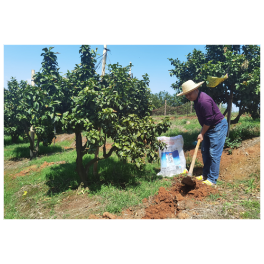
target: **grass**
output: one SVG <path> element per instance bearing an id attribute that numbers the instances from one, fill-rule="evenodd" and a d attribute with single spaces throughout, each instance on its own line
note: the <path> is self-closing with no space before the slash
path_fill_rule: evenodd
<path id="1" fill-rule="evenodd" d="M 76 154 L 74 150 L 70 151 L 63 150 L 52 155 L 44 155 L 27 163 L 27 167 L 35 166 L 35 170 L 25 176 L 13 178 L 14 174 L 18 173 L 25 169 L 23 166 L 15 170 L 6 170 L 4 186 L 5 216 L 6 219 L 16 219 L 31 218 L 32 208 L 36 208 L 40 206 L 45 210 L 49 210 L 48 218 L 52 218 L 56 217 L 54 209 L 55 205 L 61 200 L 68 196 L 75 195 L 80 183 L 78 175 L 75 170 L 76 166 L 75 162 L 76 158 Z M 99 197 L 100 202 L 105 205 L 100 212 L 107 211 L 111 213 L 119 213 L 125 208 L 141 203 L 143 199 L 155 194 L 158 190 L 160 186 L 170 186 L 171 182 L 169 178 L 165 182 L 163 178 L 156 175 L 159 164 L 148 164 L 142 172 L 137 170 L 134 165 L 124 163 L 119 161 L 115 154 L 109 158 L 99 163 L 99 180 L 90 175 L 89 182 L 89 191 L 83 193 L 92 197 Z M 53 166 L 48 166 L 39 171 L 38 168 L 45 162 L 54 162 Z M 93 156 L 87 155 L 84 162 L 88 162 Z M 57 150 L 61 150 L 61 143 L 57 143 Z M 16 148 L 26 143 L 12 145 Z M 55 164 L 64 161 L 64 164 Z M 27 195 L 23 195 L 26 190 Z"/>
<path id="2" fill-rule="evenodd" d="M 220 202 L 222 200 L 219 216 L 222 218 L 233 219 L 234 217 L 244 219 L 260 219 L 260 203 L 259 199 L 260 193 L 260 174 L 255 173 L 250 175 L 249 174 L 249 178 L 245 180 L 235 180 L 232 182 L 223 183 L 225 182 L 217 182 L 218 188 L 222 193 L 214 195 L 211 194 L 208 198 L 208 200 L 214 201 L 220 198 Z"/>
<path id="3" fill-rule="evenodd" d="M 139 171 L 132 164 L 120 162 L 116 155 L 113 155 L 107 159 L 99 162 L 99 177 L 95 178 L 89 172 L 89 188 L 85 190 L 78 189 L 80 184 L 78 175 L 76 171 L 76 154 L 75 150 L 65 150 L 64 147 L 70 147 L 69 141 L 57 142 L 48 147 L 40 146 L 40 156 L 34 160 L 29 161 L 29 143 L 22 139 L 16 144 L 12 144 L 11 137 L 4 136 L 4 160 L 16 162 L 16 167 L 5 168 L 4 185 L 4 215 L 5 219 L 17 219 L 40 218 L 40 212 L 42 212 L 44 218 L 57 218 L 56 206 L 60 205 L 61 201 L 69 197 L 80 195 L 88 197 L 92 199 L 96 199 L 100 204 L 96 213 L 101 214 L 106 211 L 116 214 L 120 214 L 125 208 L 136 206 L 141 204 L 143 199 L 155 195 L 161 186 L 170 187 L 172 183 L 172 178 L 165 178 L 157 176 L 160 166 L 158 162 L 146 165 L 143 171 Z M 217 185 L 224 190 L 221 194 L 210 195 L 208 199 L 212 201 L 218 201 L 220 198 L 225 200 L 230 199 L 224 203 L 221 213 L 222 217 L 227 218 L 235 212 L 234 205 L 241 195 L 241 193 L 248 195 L 253 192 L 259 192 L 259 187 L 260 175 L 256 174 L 252 174 L 247 181 L 241 182 L 228 183 L 219 181 Z M 173 136 L 182 135 L 184 139 L 184 151 L 193 148 L 193 142 L 195 141 L 200 130 L 200 126 L 197 119 L 177 118 L 171 120 L 172 125 L 170 130 L 161 136 Z M 242 131 L 242 137 L 246 138 L 259 135 L 260 129 L 259 122 L 253 121 L 250 117 L 241 118 L 241 123 L 231 128 L 231 132 L 233 136 L 237 135 L 238 131 Z M 241 218 L 259 218 L 259 201 L 250 199 L 239 202 L 239 206 L 241 208 Z M 13 177 L 30 166 L 35 168 L 24 176 Z M 71 216 L 66 210 L 60 218 L 70 218 Z M 45 163 L 55 163 L 42 169 L 39 167 Z M 187 156 L 186 161 L 187 168 L 191 162 L 191 157 Z M 85 155 L 85 162 L 87 162 L 93 157 L 90 155 Z M 195 166 L 202 167 L 202 164 L 197 161 Z M 156 120 L 160 120 L 160 117 L 155 117 Z M 245 132 L 249 129 L 248 133 Z"/>
<path id="4" fill-rule="evenodd" d="M 19 140 L 19 144 L 12 144 L 11 140 L 11 136 L 6 136 L 5 134 L 4 139 L 4 160 L 17 160 L 23 158 L 30 158 L 29 142 L 27 140 L 23 140 L 20 136 Z M 63 147 L 67 146 L 69 144 L 65 142 L 64 142 L 60 144 L 52 144 L 49 146 L 43 146 L 43 143 L 40 143 L 39 148 L 39 156 L 51 153 L 59 152 L 63 151 Z M 38 140 L 35 140 L 35 146 L 37 141 Z"/>

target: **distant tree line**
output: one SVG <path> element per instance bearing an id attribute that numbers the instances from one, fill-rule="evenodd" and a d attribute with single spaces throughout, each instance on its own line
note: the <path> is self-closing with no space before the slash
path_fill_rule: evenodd
<path id="1" fill-rule="evenodd" d="M 153 108 L 153 109 L 157 109 L 165 105 L 165 99 L 166 101 L 167 106 L 175 107 L 183 104 L 187 102 L 187 99 L 184 97 L 178 97 L 177 98 L 176 93 L 172 95 L 170 94 L 166 91 L 161 91 L 158 93 L 151 93 L 151 97 Z"/>

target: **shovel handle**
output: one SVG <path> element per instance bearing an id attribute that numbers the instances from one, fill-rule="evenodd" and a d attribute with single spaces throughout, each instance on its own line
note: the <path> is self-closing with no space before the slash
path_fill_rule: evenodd
<path id="1" fill-rule="evenodd" d="M 195 162 L 197 154 L 201 140 L 199 139 L 198 139 L 194 153 L 191 164 L 189 171 L 189 174 L 192 175 Z"/>

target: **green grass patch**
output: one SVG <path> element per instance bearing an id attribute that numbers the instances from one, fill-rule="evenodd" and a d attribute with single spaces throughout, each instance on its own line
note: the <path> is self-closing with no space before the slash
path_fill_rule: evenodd
<path id="1" fill-rule="evenodd" d="M 260 202 L 258 201 L 254 201 L 248 200 L 250 201 L 245 201 L 241 202 L 241 204 L 245 209 L 245 211 L 240 214 L 241 218 L 246 219 L 260 219 Z"/>
<path id="2" fill-rule="evenodd" d="M 73 149 L 72 151 L 64 151 L 50 155 L 44 155 L 34 160 L 28 161 L 27 166 L 34 166 L 35 170 L 24 176 L 17 177 L 13 179 L 11 173 L 5 174 L 5 192 L 4 196 L 5 210 L 5 219 L 17 219 L 32 218 L 32 210 L 41 204 L 43 208 L 50 211 L 48 218 L 56 218 L 54 207 L 62 198 L 68 195 L 75 195 L 80 184 L 79 177 L 76 171 L 76 153 Z M 147 164 L 143 171 L 139 171 L 133 164 L 125 163 L 121 162 L 115 154 L 109 158 L 98 163 L 98 167 L 99 177 L 95 179 L 90 170 L 88 195 L 92 197 L 100 197 L 101 203 L 106 205 L 101 209 L 113 213 L 119 213 L 124 209 L 142 203 L 143 199 L 155 194 L 161 186 L 171 186 L 171 180 L 169 177 L 165 182 L 163 177 L 157 176 L 159 166 L 158 162 L 151 164 Z M 45 162 L 54 162 L 54 164 L 46 167 L 41 170 L 37 169 Z M 87 154 L 84 158 L 85 163 L 89 161 L 93 156 Z M 16 172 L 17 173 L 25 169 L 24 167 L 20 167 Z M 66 163 L 55 164 L 62 161 Z M 24 191 L 28 192 L 24 196 Z"/>
<path id="3" fill-rule="evenodd" d="M 29 147 L 30 143 L 26 141 L 22 141 L 21 143 L 15 144 L 9 144 L 5 145 L 4 150 L 4 159 L 7 160 L 14 160 L 24 158 L 30 158 L 30 151 Z M 64 151 L 63 146 L 67 145 L 67 143 L 61 142 L 56 144 L 52 144 L 48 146 L 43 146 L 43 145 L 42 141 L 39 145 L 39 151 L 38 156 L 58 152 Z M 37 141 L 35 139 L 35 145 Z"/>

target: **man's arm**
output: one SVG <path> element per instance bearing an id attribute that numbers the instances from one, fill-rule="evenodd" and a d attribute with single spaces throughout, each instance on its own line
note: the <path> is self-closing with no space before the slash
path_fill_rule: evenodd
<path id="1" fill-rule="evenodd" d="M 203 125 L 202 129 L 200 133 L 197 138 L 197 141 L 199 138 L 202 142 L 203 141 L 203 137 L 204 135 L 210 127 L 211 126 Z"/>

